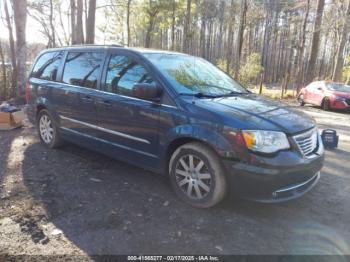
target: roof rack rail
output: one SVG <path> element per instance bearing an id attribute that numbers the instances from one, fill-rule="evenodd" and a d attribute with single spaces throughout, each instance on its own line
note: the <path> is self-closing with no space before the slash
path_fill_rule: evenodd
<path id="1" fill-rule="evenodd" d="M 72 44 L 74 45 L 69 45 L 73 47 L 86 46 L 107 46 L 120 47 L 124 47 L 123 45 L 117 44 Z"/>
<path id="2" fill-rule="evenodd" d="M 116 44 L 112 44 L 109 46 L 120 47 L 124 47 L 124 45 Z"/>

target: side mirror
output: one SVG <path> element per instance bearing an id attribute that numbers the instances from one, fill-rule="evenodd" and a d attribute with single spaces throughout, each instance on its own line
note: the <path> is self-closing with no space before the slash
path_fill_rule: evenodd
<path id="1" fill-rule="evenodd" d="M 137 83 L 135 84 L 134 85 L 132 91 L 133 96 L 141 99 L 154 101 L 159 103 L 162 90 L 159 86 L 155 84 L 143 83 Z"/>
<path id="2" fill-rule="evenodd" d="M 318 87 L 317 90 L 323 91 L 323 88 L 322 87 Z"/>

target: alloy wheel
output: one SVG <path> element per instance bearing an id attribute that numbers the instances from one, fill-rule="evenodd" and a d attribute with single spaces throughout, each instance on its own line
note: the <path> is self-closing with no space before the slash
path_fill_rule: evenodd
<path id="1" fill-rule="evenodd" d="M 178 161 L 176 165 L 175 174 L 177 185 L 189 198 L 200 200 L 207 196 L 211 190 L 212 180 L 212 176 L 209 169 L 203 160 L 196 156 L 192 154 L 188 154 L 181 157 Z"/>
<path id="2" fill-rule="evenodd" d="M 322 103 L 322 109 L 326 111 L 328 111 L 330 109 L 330 105 L 329 100 L 328 98 L 324 98 L 323 102 Z"/>
<path id="3" fill-rule="evenodd" d="M 42 115 L 39 121 L 39 127 L 40 135 L 42 139 L 45 143 L 49 144 L 52 142 L 54 134 L 54 131 L 51 120 L 46 114 Z"/>

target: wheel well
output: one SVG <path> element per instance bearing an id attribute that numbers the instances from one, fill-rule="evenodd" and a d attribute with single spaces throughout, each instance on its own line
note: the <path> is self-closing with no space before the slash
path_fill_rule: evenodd
<path id="1" fill-rule="evenodd" d="M 182 138 L 178 138 L 173 141 L 168 145 L 166 153 L 167 159 L 165 167 L 165 171 L 169 170 L 168 169 L 168 164 L 172 155 L 175 151 L 176 149 L 185 144 L 192 142 L 198 142 L 203 144 L 207 146 L 212 149 L 213 149 L 214 152 L 216 152 L 211 145 L 201 140 L 195 138 L 189 137 L 180 137 Z"/>
<path id="2" fill-rule="evenodd" d="M 46 107 L 42 105 L 38 105 L 37 107 L 36 114 L 38 114 L 41 110 L 46 109 Z"/>
<path id="3" fill-rule="evenodd" d="M 329 104 L 329 98 L 325 96 L 322 100 L 321 103 L 320 107 L 321 105 L 322 107 L 325 102 L 326 100 Z"/>

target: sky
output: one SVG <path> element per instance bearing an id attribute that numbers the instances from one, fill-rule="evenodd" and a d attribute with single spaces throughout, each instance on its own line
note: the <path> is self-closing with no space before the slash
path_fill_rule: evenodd
<path id="1" fill-rule="evenodd" d="M 28 15 L 27 17 L 26 36 L 27 42 L 32 43 L 40 43 L 47 44 L 47 40 L 45 36 L 40 32 L 41 26 L 35 19 Z M 3 9 L 3 0 L 0 0 L 0 10 L 1 14 L 0 25 L 0 38 L 3 39 L 8 39 L 8 32 L 7 27 L 5 24 L 4 14 Z M 105 19 L 104 18 L 98 10 L 96 14 L 96 28 L 100 25 L 104 24 L 105 23 Z M 98 30 L 96 30 L 96 40 L 98 41 L 103 36 L 100 36 Z M 69 6 L 65 6 L 65 3 L 68 3 L 68 1 L 62 1 L 63 5 L 62 4 L 62 9 L 65 9 Z M 101 5 L 106 0 L 98 0 L 98 4 Z"/>
<path id="2" fill-rule="evenodd" d="M 26 33 L 27 41 L 31 43 L 39 42 L 40 43 L 46 43 L 46 41 L 42 34 L 39 32 L 40 28 L 40 27 L 36 21 L 32 18 L 28 18 L 27 21 Z M 0 38 L 4 39 L 8 39 L 8 32 L 7 28 L 4 23 L 4 21 L 2 18 L 0 21 Z"/>
<path id="3" fill-rule="evenodd" d="M 31 17 L 27 16 L 26 37 L 28 42 L 33 43 L 45 43 L 47 42 L 45 38 L 39 31 L 40 31 L 40 27 L 38 23 Z M 3 0 L 0 0 L 0 9 L 1 13 L 0 26 L 0 38 L 3 39 L 8 39 L 8 30 L 6 24 L 4 11 L 3 4 Z"/>

